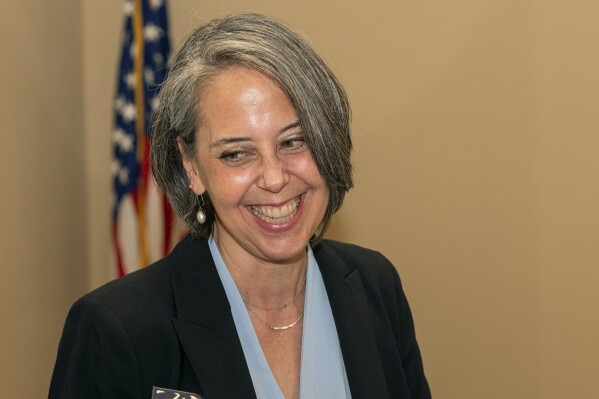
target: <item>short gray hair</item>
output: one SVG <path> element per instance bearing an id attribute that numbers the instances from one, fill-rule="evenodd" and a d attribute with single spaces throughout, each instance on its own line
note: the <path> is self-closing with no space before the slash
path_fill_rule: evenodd
<path id="1" fill-rule="evenodd" d="M 158 107 L 153 116 L 152 139 L 150 159 L 153 174 L 157 183 L 167 196 L 172 207 L 187 224 L 192 234 L 206 237 L 211 234 L 215 216 L 208 195 L 204 195 L 204 211 L 208 218 L 206 224 L 199 224 L 195 216 L 201 201 L 189 188 L 189 180 L 182 163 L 182 156 L 177 145 L 177 137 L 181 138 L 185 159 L 194 159 L 197 152 L 197 128 L 201 112 L 198 105 L 198 99 L 204 86 L 217 74 L 234 66 L 243 66 L 261 73 L 276 82 L 288 97 L 298 116 L 305 140 L 319 171 L 329 188 L 329 202 L 321 224 L 312 240 L 313 244 L 321 238 L 333 215 L 341 206 L 346 193 L 353 185 L 351 160 L 350 109 L 344 89 L 335 76 L 307 42 L 286 26 L 268 17 L 256 14 L 239 14 L 211 21 L 199 27 L 189 36 L 174 56 L 166 79 L 160 90 Z"/>

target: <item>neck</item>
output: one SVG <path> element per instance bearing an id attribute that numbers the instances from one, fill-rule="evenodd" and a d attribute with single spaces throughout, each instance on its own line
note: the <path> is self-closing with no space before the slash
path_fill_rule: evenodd
<path id="1" fill-rule="evenodd" d="M 260 307 L 270 307 L 279 305 L 293 300 L 298 290 L 302 286 L 307 270 L 307 251 L 302 251 L 300 255 L 282 262 L 270 262 L 245 251 L 236 243 L 215 234 L 214 239 L 218 247 L 224 262 L 232 276 L 243 298 L 249 302 Z"/>

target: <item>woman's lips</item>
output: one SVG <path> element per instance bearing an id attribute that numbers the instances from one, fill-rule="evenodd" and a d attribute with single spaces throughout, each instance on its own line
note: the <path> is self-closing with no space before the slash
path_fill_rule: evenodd
<path id="1" fill-rule="evenodd" d="M 299 209 L 300 201 L 301 197 L 298 197 L 280 206 L 251 206 L 249 207 L 253 214 L 260 219 L 270 224 L 276 225 L 280 225 L 285 223 L 292 219 Z"/>

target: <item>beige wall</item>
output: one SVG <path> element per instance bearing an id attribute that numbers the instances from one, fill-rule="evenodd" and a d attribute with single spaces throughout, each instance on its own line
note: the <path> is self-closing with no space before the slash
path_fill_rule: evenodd
<path id="1" fill-rule="evenodd" d="M 224 13 L 252 10 L 276 16 L 304 32 L 343 80 L 353 105 L 356 185 L 332 227 L 329 236 L 382 250 L 399 268 L 414 311 L 427 371 L 436 398 L 458 399 L 543 398 L 595 398 L 599 393 L 599 311 L 599 290 L 594 287 L 599 279 L 599 94 L 599 26 L 596 22 L 599 6 L 594 1 L 475 1 L 434 2 L 380 1 L 217 1 L 177 0 L 170 4 L 173 43 L 177 43 L 196 24 Z M 0 305 L 5 326 L 0 329 L 0 394 L 16 394 L 17 382 L 26 381 L 24 398 L 44 396 L 61 324 L 73 297 L 108 280 L 109 137 L 121 17 L 121 1 L 58 2 L 60 7 L 40 0 L 1 8 L 3 66 L 1 171 L 6 188 L 2 197 L 1 241 L 4 262 Z"/>
<path id="2" fill-rule="evenodd" d="M 0 136 L 0 171 L 2 186 L 0 213 L 0 253 L 2 258 L 0 284 L 0 398 L 41 398 L 46 394 L 51 370 L 55 358 L 57 341 L 69 303 L 86 290 L 85 282 L 88 274 L 85 194 L 84 186 L 86 179 L 83 125 L 81 29 L 80 4 L 72 1 L 41 1 L 2 2 L 0 6 Z"/>

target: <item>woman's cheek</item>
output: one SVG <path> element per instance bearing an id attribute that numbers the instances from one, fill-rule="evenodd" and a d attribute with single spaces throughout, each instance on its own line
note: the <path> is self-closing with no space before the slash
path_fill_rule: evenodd
<path id="1" fill-rule="evenodd" d="M 246 185 L 250 183 L 252 180 L 252 176 L 254 175 L 253 170 L 252 168 L 241 168 L 233 177 L 232 181 L 238 186 Z"/>

